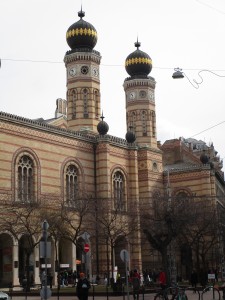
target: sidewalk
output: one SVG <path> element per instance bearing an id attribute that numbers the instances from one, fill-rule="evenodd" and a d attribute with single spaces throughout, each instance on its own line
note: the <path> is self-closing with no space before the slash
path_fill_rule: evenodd
<path id="1" fill-rule="evenodd" d="M 188 298 L 188 300 L 214 300 L 212 299 L 218 300 L 222 300 L 222 292 L 220 292 L 220 299 L 219 297 L 219 293 L 215 291 L 214 295 L 213 296 L 213 291 L 209 291 L 202 295 L 202 293 L 198 294 L 199 293 L 193 293 L 193 291 L 186 291 L 186 294 Z M 133 300 L 133 296 L 129 293 L 129 299 L 127 294 L 123 296 L 113 296 L 111 295 L 107 297 L 108 296 L 94 296 L 90 295 L 88 299 L 88 300 Z M 13 295 L 12 300 L 41 300 L 41 296 L 29 296 L 28 294 L 27 298 L 24 296 L 14 296 Z M 73 295 L 75 296 L 59 296 L 59 299 L 57 296 L 51 297 L 48 299 L 53 300 L 78 300 L 77 296 Z M 153 294 L 146 294 L 142 295 L 141 293 L 139 300 L 154 300 L 155 293 L 151 293 Z"/>

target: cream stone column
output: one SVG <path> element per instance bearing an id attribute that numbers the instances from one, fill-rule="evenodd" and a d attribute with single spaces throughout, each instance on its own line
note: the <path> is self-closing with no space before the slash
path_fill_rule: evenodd
<path id="1" fill-rule="evenodd" d="M 40 261 L 39 256 L 40 258 L 39 253 L 39 244 L 35 246 L 34 251 L 34 257 L 35 261 L 34 270 L 34 283 L 36 284 L 40 284 Z"/>
<path id="2" fill-rule="evenodd" d="M 72 255 L 71 264 L 71 268 L 73 271 L 76 270 L 76 247 L 72 242 Z"/>
<path id="3" fill-rule="evenodd" d="M 13 286 L 20 285 L 19 278 L 19 267 L 18 254 L 19 250 L 18 245 L 18 241 L 14 240 L 13 249 L 13 257 L 12 261 L 13 267 L 12 265 L 13 275 L 12 282 Z"/>

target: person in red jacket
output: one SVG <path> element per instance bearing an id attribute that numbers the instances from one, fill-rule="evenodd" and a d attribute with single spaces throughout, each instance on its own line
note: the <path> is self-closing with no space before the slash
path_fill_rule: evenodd
<path id="1" fill-rule="evenodd" d="M 159 275 L 159 283 L 162 289 L 165 289 L 166 287 L 166 274 L 161 267 Z"/>
<path id="2" fill-rule="evenodd" d="M 139 300 L 140 284 L 140 275 L 137 271 L 136 269 L 135 269 L 132 275 L 131 280 L 132 285 L 133 289 L 133 299 L 135 300 L 135 299 Z"/>

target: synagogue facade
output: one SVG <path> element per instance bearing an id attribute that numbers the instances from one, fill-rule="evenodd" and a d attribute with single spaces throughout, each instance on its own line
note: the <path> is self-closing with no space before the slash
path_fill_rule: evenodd
<path id="1" fill-rule="evenodd" d="M 172 195 L 182 194 L 203 196 L 207 195 L 214 199 L 214 206 L 224 208 L 224 180 L 221 161 L 213 145 L 207 146 L 204 142 L 193 139 L 180 138 L 166 141 L 162 146 L 157 139 L 157 128 L 156 107 L 157 101 L 155 97 L 156 81 L 150 75 L 152 68 L 152 61 L 149 55 L 140 49 L 142 45 L 137 41 L 133 52 L 126 57 L 125 66 L 128 76 L 123 83 L 126 112 L 127 133 L 125 139 L 110 135 L 110 126 L 101 114 L 101 100 L 100 75 L 101 53 L 94 49 L 97 44 L 97 32 L 94 26 L 86 21 L 84 11 L 79 11 L 79 19 L 68 28 L 66 38 L 70 49 L 65 54 L 64 61 L 66 70 L 67 94 L 64 99 L 57 99 L 55 117 L 48 120 L 41 119 L 33 120 L 13 115 L 0 111 L 0 202 L 3 220 L 8 218 L 4 208 L 14 204 L 19 209 L 28 203 L 36 203 L 51 210 L 59 210 L 62 205 L 71 209 L 76 209 L 76 202 L 78 198 L 109 200 L 111 209 L 122 215 L 121 222 L 128 223 L 129 215 L 132 211 L 133 224 L 139 229 L 139 204 L 157 195 L 164 196 L 168 191 L 168 183 Z M 95 229 L 96 224 L 90 218 L 82 224 L 78 237 L 91 248 L 85 255 L 76 244 L 62 237 L 57 242 L 57 252 L 52 239 L 51 256 L 48 260 L 48 270 L 53 274 L 55 283 L 58 269 L 80 270 L 82 263 L 92 277 L 99 273 L 102 278 L 107 271 L 113 272 L 112 267 L 122 273 L 124 266 L 120 256 L 121 250 L 126 249 L 129 254 L 128 269 L 136 268 L 140 270 L 158 268 L 160 264 L 160 256 L 145 240 L 141 231 L 135 230 L 128 234 L 120 232 L 114 239 L 112 252 L 112 245 L 98 241 Z M 38 244 L 40 233 L 31 235 L 35 246 L 26 262 L 27 232 L 22 231 L 15 235 L 12 231 L 0 229 L 0 285 L 11 283 L 18 285 L 29 267 L 35 283 L 40 282 L 40 275 L 43 270 L 43 262 Z M 179 272 L 186 270 L 181 262 L 181 256 L 179 252 L 176 256 Z M 223 256 L 223 248 L 218 255 Z M 97 208 L 102 210 L 99 203 Z"/>

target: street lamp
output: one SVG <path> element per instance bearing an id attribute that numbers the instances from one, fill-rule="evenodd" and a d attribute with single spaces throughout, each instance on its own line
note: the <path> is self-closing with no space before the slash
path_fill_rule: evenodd
<path id="1" fill-rule="evenodd" d="M 194 88 L 198 89 L 200 84 L 203 82 L 203 78 L 200 74 L 203 72 L 208 72 L 216 76 L 221 77 L 225 77 L 225 75 L 220 75 L 210 70 L 205 69 L 201 70 L 198 73 L 199 78 L 200 76 L 200 80 L 199 83 L 196 79 L 192 79 L 192 82 L 189 78 L 182 70 L 183 69 L 178 68 L 174 68 L 174 72 L 175 71 L 172 76 L 173 79 L 181 79 L 185 77 L 187 78 L 187 79 Z"/>

